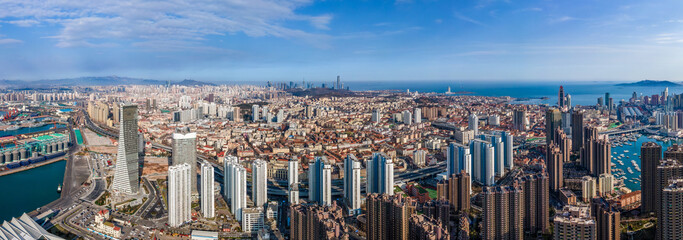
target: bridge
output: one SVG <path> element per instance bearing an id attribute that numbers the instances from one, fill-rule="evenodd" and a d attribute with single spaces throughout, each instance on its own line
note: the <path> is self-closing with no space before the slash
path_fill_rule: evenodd
<path id="1" fill-rule="evenodd" d="M 652 134 L 656 134 L 657 132 L 661 127 L 660 125 L 654 125 L 652 126 L 643 126 L 635 128 L 629 129 L 616 129 L 600 132 L 600 134 L 611 135 L 616 135 L 630 133 L 636 132 L 645 131 Z"/>

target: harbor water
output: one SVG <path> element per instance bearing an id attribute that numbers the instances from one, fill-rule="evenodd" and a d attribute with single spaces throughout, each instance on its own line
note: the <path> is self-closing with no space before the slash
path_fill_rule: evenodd
<path id="1" fill-rule="evenodd" d="M 638 168 L 642 168 L 640 156 L 640 148 L 644 142 L 655 142 L 662 146 L 662 153 L 669 147 L 674 144 L 683 142 L 682 140 L 674 141 L 667 141 L 665 142 L 657 140 L 649 136 L 642 135 L 635 140 L 637 141 L 627 141 L 625 145 L 617 146 L 613 143 L 611 151 L 612 151 L 612 157 L 611 161 L 614 165 L 613 169 L 616 168 L 621 170 L 619 172 L 613 170 L 612 172 L 615 176 L 615 178 L 626 177 L 623 181 L 625 186 L 633 191 L 641 190 L 641 171 L 638 171 L 632 162 L 633 160 L 637 164 Z M 629 167 L 632 172 L 629 172 Z M 621 160 L 621 163 L 617 162 Z"/>
<path id="2" fill-rule="evenodd" d="M 24 212 L 30 212 L 51 202 L 58 199 L 61 195 L 57 192 L 57 188 L 63 181 L 66 161 L 58 161 L 53 163 L 39 167 L 3 176 L 0 176 L 0 184 L 4 197 L 0 197 L 0 222 L 4 220 L 9 220 L 13 217 L 18 217 Z"/>

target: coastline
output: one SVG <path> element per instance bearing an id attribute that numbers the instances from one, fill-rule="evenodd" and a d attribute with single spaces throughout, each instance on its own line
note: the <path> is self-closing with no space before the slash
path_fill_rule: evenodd
<path id="1" fill-rule="evenodd" d="M 58 158 L 47 160 L 43 162 L 22 167 L 15 169 L 11 169 L 0 172 L 0 177 L 20 172 L 32 169 L 50 164 L 60 161 L 65 160 L 67 156 L 65 154 L 65 156 Z"/>

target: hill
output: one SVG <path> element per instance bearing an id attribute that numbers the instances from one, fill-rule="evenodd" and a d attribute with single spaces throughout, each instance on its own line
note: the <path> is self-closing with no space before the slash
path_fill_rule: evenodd
<path id="1" fill-rule="evenodd" d="M 59 79 L 52 79 L 28 81 L 16 80 L 0 80 L 0 86 L 16 89 L 17 88 L 50 88 L 61 87 L 84 86 L 103 86 L 126 85 L 166 85 L 168 81 L 162 80 L 146 79 L 114 76 L 101 76 L 97 77 L 83 77 Z M 194 80 L 186 79 L 179 82 L 171 82 L 172 85 L 191 86 L 215 86 L 215 84 Z"/>
<path id="2" fill-rule="evenodd" d="M 616 84 L 616 86 L 626 86 L 647 87 L 669 87 L 680 86 L 681 84 L 665 80 L 644 80 L 640 81 L 631 83 L 626 83 Z"/>

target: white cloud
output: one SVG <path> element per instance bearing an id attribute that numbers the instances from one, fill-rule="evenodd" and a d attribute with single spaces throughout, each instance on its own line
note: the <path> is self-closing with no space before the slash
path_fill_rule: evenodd
<path id="1" fill-rule="evenodd" d="M 0 39 L 0 45 L 5 44 L 9 44 L 22 43 L 23 41 L 15 39 L 11 39 L 7 38 L 8 39 Z"/>
<path id="2" fill-rule="evenodd" d="M 311 4 L 311 0 L 226 0 L 222 1 L 198 0 L 145 1 L 127 0 L 103 0 L 99 1 L 81 0 L 55 0 L 51 1 L 35 0 L 10 0 L 0 2 L 0 19 L 13 19 L 9 23 L 21 26 L 30 26 L 42 23 L 52 24 L 60 27 L 59 32 L 51 37 L 57 39 L 57 46 L 63 47 L 82 46 L 98 47 L 111 45 L 118 40 L 135 42 L 142 41 L 161 41 L 168 40 L 189 42 L 202 40 L 211 35 L 228 35 L 241 33 L 254 37 L 272 36 L 282 38 L 309 41 L 318 44 L 330 36 L 291 27 L 293 22 L 308 23 L 317 29 L 327 30 L 333 15 L 310 16 L 296 13 L 297 9 Z"/>
<path id="3" fill-rule="evenodd" d="M 468 22 L 475 24 L 484 26 L 485 24 L 481 22 L 466 16 L 458 12 L 455 12 L 454 15 L 457 19 Z"/>

